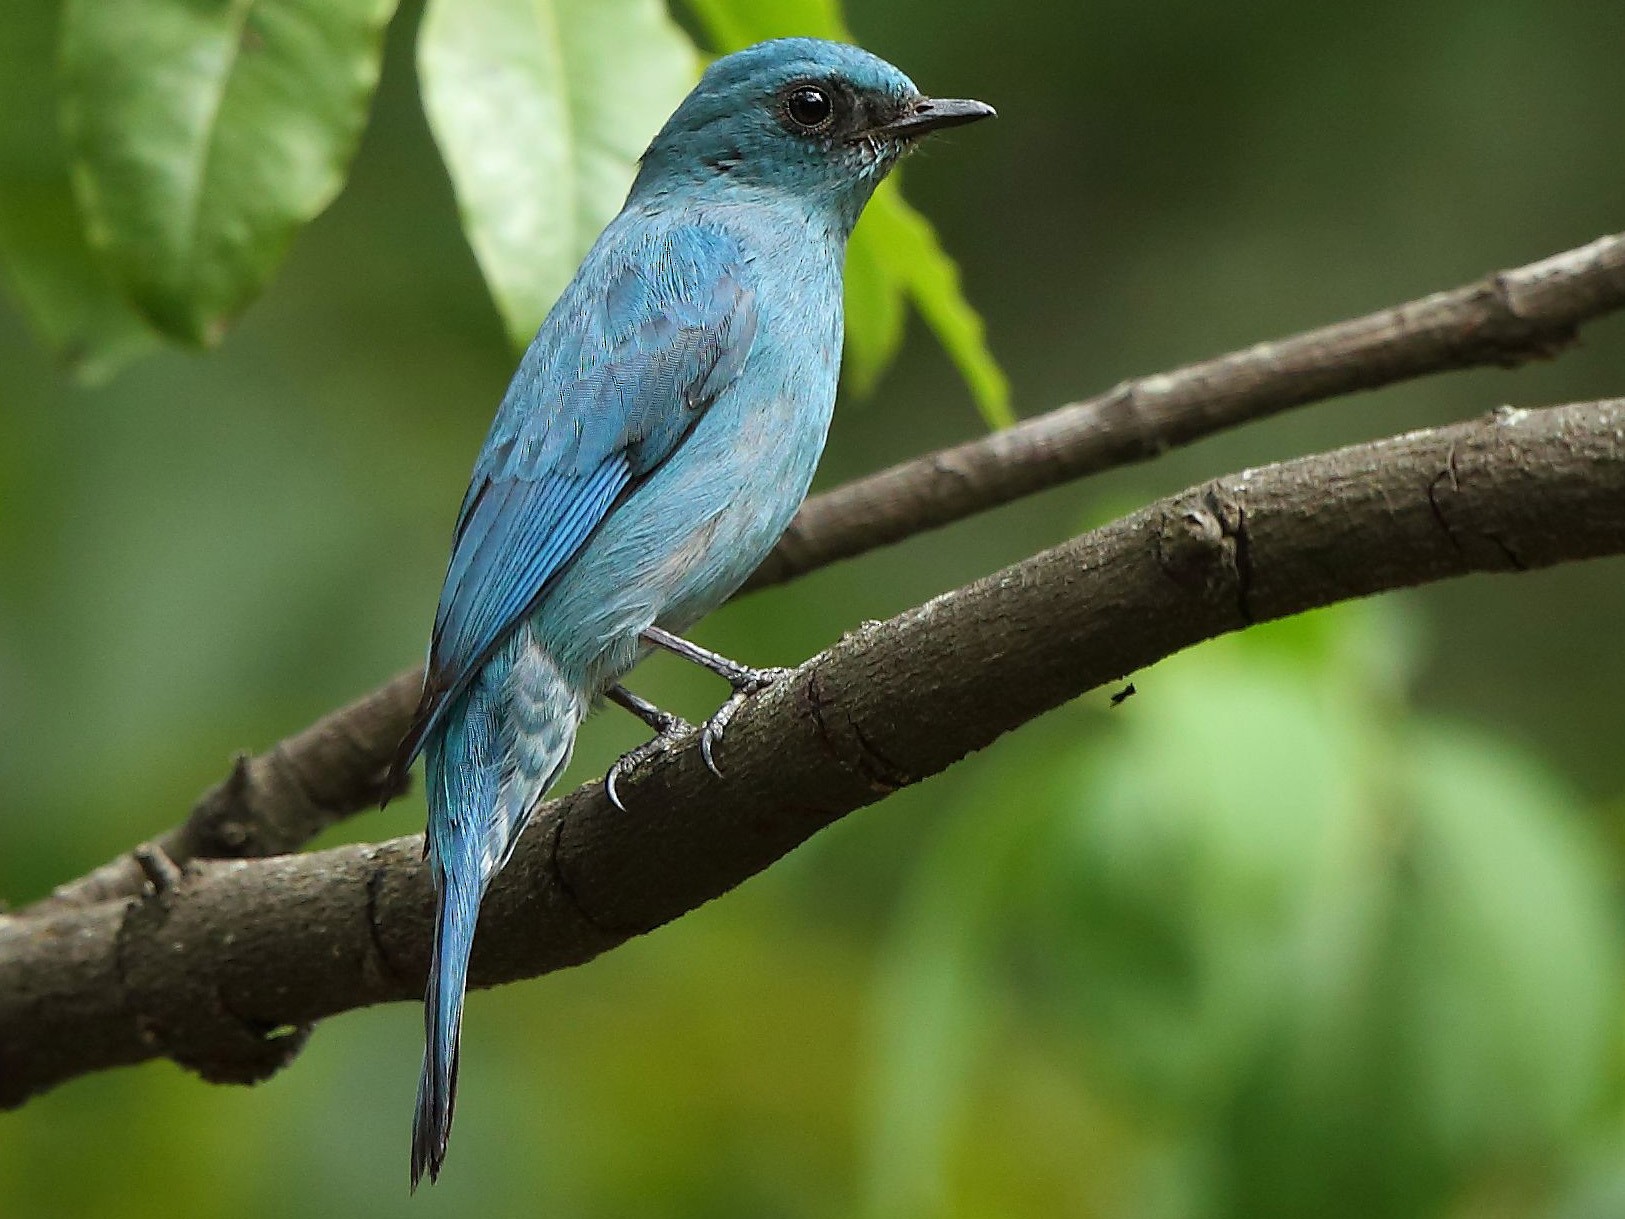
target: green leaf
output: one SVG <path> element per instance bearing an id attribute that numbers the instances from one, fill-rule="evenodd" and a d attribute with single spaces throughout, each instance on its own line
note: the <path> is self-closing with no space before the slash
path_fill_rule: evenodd
<path id="1" fill-rule="evenodd" d="M 418 45 L 425 110 L 453 180 L 466 232 L 506 326 L 517 343 L 527 342 L 601 229 L 618 212 L 633 176 L 638 155 L 694 82 L 698 68 L 697 53 L 658 0 L 431 0 Z"/>
<path id="2" fill-rule="evenodd" d="M 19 302 L 41 339 L 78 378 L 92 382 L 104 380 L 123 364 L 153 347 L 154 336 L 130 310 L 86 243 L 70 182 L 66 155 L 58 132 L 55 64 L 62 9 L 61 0 L 13 0 L 0 9 L 0 253 Z"/>
<path id="3" fill-rule="evenodd" d="M 912 302 L 960 371 L 989 427 L 1000 428 L 1014 423 L 1007 380 L 987 347 L 981 319 L 963 295 L 956 265 L 941 246 L 929 221 L 904 201 L 895 176 L 882 186 L 870 203 L 849 244 L 846 269 L 846 377 L 849 388 L 862 395 L 871 391 L 901 346 L 906 300 Z M 725 53 L 775 36 L 802 35 L 852 42 L 836 0 L 688 0 L 690 9 L 713 46 Z"/>
<path id="4" fill-rule="evenodd" d="M 880 253 L 871 242 L 855 239 L 849 243 L 845 268 L 845 326 L 846 348 L 842 371 L 850 389 L 861 396 L 870 394 L 902 344 L 906 319 L 906 297 L 881 260 Z"/>
<path id="5" fill-rule="evenodd" d="M 299 226 L 319 213 L 340 191 L 380 69 L 382 35 L 396 0 L 68 0 L 62 42 L 63 120 L 74 159 L 74 182 L 93 237 L 136 306 L 163 332 L 186 342 L 212 343 L 266 284 Z"/>
<path id="6" fill-rule="evenodd" d="M 713 45 L 726 52 L 776 37 L 802 36 L 849 42 L 853 41 L 842 16 L 838 0 L 688 0 L 688 6 Z"/>
<path id="7" fill-rule="evenodd" d="M 904 200 L 895 179 L 881 184 L 852 237 L 849 258 L 858 251 L 860 278 L 871 264 L 893 291 L 906 294 L 956 365 L 990 428 L 999 428 L 1014 424 L 1008 381 L 986 345 L 983 321 L 962 293 L 957 265 L 942 247 L 930 222 Z M 862 285 L 858 291 L 883 291 Z"/>

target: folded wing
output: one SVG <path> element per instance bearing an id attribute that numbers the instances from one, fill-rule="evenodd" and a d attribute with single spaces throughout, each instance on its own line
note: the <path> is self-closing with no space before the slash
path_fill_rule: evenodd
<path id="1" fill-rule="evenodd" d="M 572 285 L 528 349 L 487 438 L 457 520 L 453 550 L 436 615 L 422 701 L 394 764 L 397 779 L 412 764 L 429 732 L 511 630 L 526 618 L 600 525 L 650 474 L 672 455 L 712 403 L 738 378 L 755 336 L 756 315 L 739 248 L 726 233 L 689 225 L 663 233 L 632 252 L 595 286 Z"/>

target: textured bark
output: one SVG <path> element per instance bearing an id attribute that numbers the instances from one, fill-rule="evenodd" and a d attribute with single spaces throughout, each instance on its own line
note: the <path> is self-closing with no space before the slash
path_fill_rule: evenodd
<path id="1" fill-rule="evenodd" d="M 577 964 L 726 892 L 841 816 L 932 774 L 1067 699 L 1210 637 L 1341 600 L 1475 572 L 1515 571 L 1625 551 L 1625 399 L 1533 411 L 1516 411 L 1230 476 L 1171 498 L 891 619 L 853 632 L 744 707 L 722 748 L 726 782 L 708 774 L 692 741 L 630 777 L 622 788 L 630 812 L 614 811 L 595 782 L 543 807 L 488 901 L 473 965 L 474 985 L 488 986 Z M 145 895 L 0 921 L 0 1105 L 8 1106 L 86 1071 L 168 1056 L 213 1080 L 253 1081 L 283 1063 L 315 1020 L 360 1006 L 418 995 L 431 939 L 431 891 L 417 838 L 253 861 L 201 863 L 181 873 L 149 854 Z"/>
<path id="2" fill-rule="evenodd" d="M 1556 352 L 1575 339 L 1580 324 L 1625 306 L 1625 235 L 1618 235 L 1455 289 L 1342 323 L 1124 384 L 1107 394 L 1053 410 L 998 433 L 906 462 L 811 499 L 745 591 L 762 588 L 1100 470 L 1143 460 L 1221 430 L 1303 404 L 1441 371 L 1483 365 L 1511 366 Z M 256 857 L 296 849 L 330 823 L 377 803 L 382 771 L 405 730 L 422 678 L 414 669 L 257 758 L 241 758 L 229 779 L 205 795 L 186 821 L 155 841 L 173 859 Z M 47 913 L 138 892 L 146 874 L 137 849 L 64 886 L 23 913 Z"/>

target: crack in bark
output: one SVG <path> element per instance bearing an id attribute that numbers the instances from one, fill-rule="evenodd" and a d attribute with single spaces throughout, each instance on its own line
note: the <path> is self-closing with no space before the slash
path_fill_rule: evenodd
<path id="1" fill-rule="evenodd" d="M 608 937 L 614 937 L 623 933 L 623 929 L 602 922 L 588 910 L 573 885 L 565 876 L 561 861 L 559 848 L 566 820 L 562 814 L 554 814 L 548 844 L 543 854 L 545 871 L 553 886 L 564 898 L 569 907 L 581 922 L 596 933 Z M 608 805 L 607 797 L 603 802 Z"/>
<path id="2" fill-rule="evenodd" d="M 913 782 L 905 769 L 895 764 L 880 751 L 862 730 L 856 719 L 835 700 L 826 698 L 818 666 L 813 665 L 803 685 L 803 693 L 823 751 L 837 766 L 860 778 L 871 790 L 887 794 Z M 836 711 L 846 723 L 851 744 L 839 738 L 827 715 L 828 710 Z"/>
<path id="3" fill-rule="evenodd" d="M 1511 545 L 1499 533 L 1486 531 L 1483 536 L 1495 546 L 1505 558 L 1512 569 L 1519 572 L 1525 572 L 1531 569 Z"/>
<path id="4" fill-rule="evenodd" d="M 810 669 L 803 687 L 803 695 L 816 731 L 816 735 L 825 754 L 838 765 L 842 764 L 841 752 L 836 746 L 824 713 L 824 700 L 822 692 L 820 667 L 815 663 Z"/>
<path id="5" fill-rule="evenodd" d="M 403 982 L 406 976 L 395 964 L 391 957 L 382 933 L 379 912 L 379 890 L 388 873 L 384 866 L 375 864 L 368 876 L 365 887 L 366 901 L 365 908 L 368 936 L 374 958 L 380 973 L 387 981 Z"/>
<path id="6" fill-rule="evenodd" d="M 1427 495 L 1432 515 L 1451 542 L 1458 554 L 1465 555 L 1465 550 L 1455 529 L 1445 512 L 1438 493 L 1440 483 L 1448 477 L 1453 493 L 1459 493 L 1460 485 L 1456 443 L 1452 442 L 1448 450 L 1444 467 L 1438 471 L 1428 485 Z"/>
<path id="7" fill-rule="evenodd" d="M 1234 521 L 1230 531 L 1233 542 L 1231 553 L 1235 580 L 1238 612 L 1244 624 L 1252 625 L 1256 620 L 1251 604 L 1251 593 L 1253 578 L 1250 540 L 1245 506 L 1238 500 L 1233 501 Z"/>
<path id="8" fill-rule="evenodd" d="M 112 954 L 113 977 L 118 991 L 117 1005 L 127 1016 L 143 1044 L 154 1049 L 162 1048 L 162 1042 L 154 1026 L 135 999 L 135 991 L 129 972 L 131 922 L 136 910 L 147 897 L 124 898 L 124 907 L 115 930 Z"/>
<path id="9" fill-rule="evenodd" d="M 888 793 L 909 785 L 915 780 L 905 768 L 893 762 L 866 734 L 857 720 L 848 716 L 848 724 L 859 747 L 859 765 L 871 783 L 878 790 Z"/>

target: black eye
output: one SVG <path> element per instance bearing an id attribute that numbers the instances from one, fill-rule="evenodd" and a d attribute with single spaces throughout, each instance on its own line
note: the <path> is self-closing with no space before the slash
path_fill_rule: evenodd
<path id="1" fill-rule="evenodd" d="M 833 103 L 827 91 L 817 85 L 800 85 L 790 92 L 785 101 L 785 112 L 795 125 L 807 131 L 817 130 L 829 121 L 833 112 Z"/>

